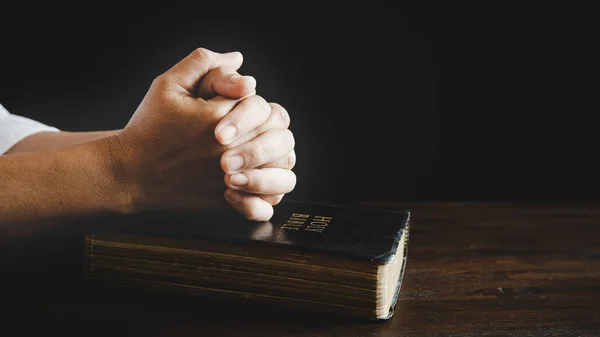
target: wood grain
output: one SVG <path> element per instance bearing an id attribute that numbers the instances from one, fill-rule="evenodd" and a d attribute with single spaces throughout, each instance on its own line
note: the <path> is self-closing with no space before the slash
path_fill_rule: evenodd
<path id="1" fill-rule="evenodd" d="M 118 335 L 143 334 L 147 336 L 450 336 L 600 336 L 600 203 L 466 203 L 373 203 L 367 204 L 393 208 L 409 208 L 412 212 L 412 225 L 405 279 L 395 315 L 390 321 L 374 323 L 340 317 L 270 309 L 248 304 L 235 305 L 206 300 L 172 299 L 138 293 L 122 292 L 87 287 L 81 280 L 81 237 L 78 231 L 55 234 L 48 238 L 37 238 L 0 248 L 3 274 L 0 282 L 3 308 L 10 308 L 2 317 L 2 324 L 18 323 L 21 330 L 33 329 L 43 321 L 47 331 L 77 331 L 88 334 L 111 332 Z"/>

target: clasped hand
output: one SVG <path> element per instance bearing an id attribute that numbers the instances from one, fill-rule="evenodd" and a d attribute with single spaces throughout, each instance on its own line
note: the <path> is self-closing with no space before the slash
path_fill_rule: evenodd
<path id="1" fill-rule="evenodd" d="M 256 93 L 256 81 L 253 77 L 237 74 L 244 60 L 239 52 L 221 54 L 200 47 L 154 80 L 145 96 L 123 131 L 111 138 L 109 144 L 111 155 L 120 157 L 113 169 L 131 200 L 131 211 L 150 209 L 195 209 L 230 205 L 250 220 L 267 221 L 273 216 L 273 206 L 295 187 L 296 177 L 292 169 L 295 164 L 294 137 L 289 129 L 290 121 L 288 112 L 279 104 L 267 101 Z"/>

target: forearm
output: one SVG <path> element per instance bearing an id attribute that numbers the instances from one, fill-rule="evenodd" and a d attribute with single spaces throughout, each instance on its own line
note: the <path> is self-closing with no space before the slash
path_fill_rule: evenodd
<path id="1" fill-rule="evenodd" d="M 125 212 L 129 202 L 128 197 L 115 169 L 115 158 L 111 158 L 111 153 L 108 149 L 108 141 L 103 140 L 60 150 L 18 154 L 0 157 L 0 242 L 16 237 L 34 234 L 48 230 L 74 217 Z"/>
<path id="2" fill-rule="evenodd" d="M 110 130 L 108 131 L 76 132 L 68 132 L 64 131 L 58 132 L 42 132 L 36 133 L 25 138 L 16 144 L 5 153 L 10 154 L 37 151 L 55 150 L 77 145 L 97 140 L 116 134 L 122 130 Z"/>

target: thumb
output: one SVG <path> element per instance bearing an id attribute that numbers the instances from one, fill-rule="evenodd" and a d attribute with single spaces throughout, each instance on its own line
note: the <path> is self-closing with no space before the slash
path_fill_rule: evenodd
<path id="1" fill-rule="evenodd" d="M 169 76 L 175 83 L 190 93 L 194 93 L 196 85 L 210 70 L 223 66 L 231 66 L 239 68 L 243 60 L 242 54 L 238 52 L 231 52 L 222 54 L 203 48 L 197 48 L 168 70 L 165 74 Z"/>

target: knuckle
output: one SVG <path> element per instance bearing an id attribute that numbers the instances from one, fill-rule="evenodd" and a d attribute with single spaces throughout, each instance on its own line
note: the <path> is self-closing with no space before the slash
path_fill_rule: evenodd
<path id="1" fill-rule="evenodd" d="M 271 107 L 263 97 L 255 94 L 247 97 L 250 99 L 251 99 L 250 103 L 258 105 L 261 110 L 264 111 L 265 111 L 270 113 L 271 109 Z"/>
<path id="2" fill-rule="evenodd" d="M 217 87 L 222 86 L 223 82 L 228 82 L 230 77 L 238 72 L 232 72 L 226 69 L 219 65 L 217 66 L 207 73 L 201 83 L 208 88 L 213 90 Z"/>
<path id="3" fill-rule="evenodd" d="M 262 192 L 267 192 L 270 186 L 268 177 L 265 174 L 261 174 L 254 177 L 255 180 L 254 184 L 257 191 Z"/>
<path id="4" fill-rule="evenodd" d="M 214 114 L 217 109 L 217 105 L 210 101 L 199 101 L 198 104 L 203 111 L 210 115 Z"/>
<path id="5" fill-rule="evenodd" d="M 207 101 L 200 101 L 199 103 L 201 106 L 201 108 L 207 116 L 211 119 L 218 119 L 221 115 L 221 110 L 219 107 L 219 105 L 214 103 L 215 102 Z"/>
<path id="6" fill-rule="evenodd" d="M 285 168 L 290 170 L 294 168 L 296 163 L 296 156 L 295 151 L 293 151 L 287 156 L 285 164 Z"/>
<path id="7" fill-rule="evenodd" d="M 265 146 L 261 144 L 260 145 L 256 144 L 258 145 L 254 146 L 251 152 L 252 162 L 256 163 L 260 165 L 265 163 L 265 161 L 268 156 L 268 151 Z"/>
<path id="8" fill-rule="evenodd" d="M 268 103 L 271 107 L 271 113 L 274 117 L 275 118 L 274 122 L 278 125 L 283 127 L 284 128 L 288 128 L 290 124 L 290 118 L 288 113 L 287 110 L 277 103 Z"/>
<path id="9" fill-rule="evenodd" d="M 254 115 L 253 111 L 243 111 L 240 115 L 238 119 L 234 120 L 233 123 L 234 124 L 239 128 L 237 129 L 249 129 L 250 127 L 253 123 L 252 123 L 254 116 Z"/>
<path id="10" fill-rule="evenodd" d="M 288 147 L 292 149 L 295 148 L 295 139 L 294 135 L 292 131 L 288 129 L 286 129 L 282 132 L 284 132 L 285 142 L 288 146 Z"/>
<path id="11" fill-rule="evenodd" d="M 196 59 L 200 61 L 206 61 L 210 60 L 212 56 L 212 52 L 207 49 L 201 47 L 195 49 L 191 52 L 191 56 Z"/>
<path id="12" fill-rule="evenodd" d="M 151 87 L 156 89 L 160 91 L 164 90 L 172 81 L 171 77 L 173 77 L 167 72 L 162 74 L 155 77 L 151 83 Z"/>
<path id="13" fill-rule="evenodd" d="M 222 79 L 226 76 L 230 76 L 234 74 L 239 74 L 235 71 L 233 71 L 233 72 L 226 69 L 221 66 L 219 66 L 214 69 L 215 70 L 217 70 L 213 73 L 215 73 L 213 76 L 217 77 L 221 79 Z M 207 76 L 212 74 L 210 73 Z"/>
<path id="14" fill-rule="evenodd" d="M 288 189 L 288 193 L 292 191 L 295 187 L 297 183 L 297 178 L 296 174 L 292 171 L 290 171 L 291 182 L 290 183 L 290 188 Z"/>

